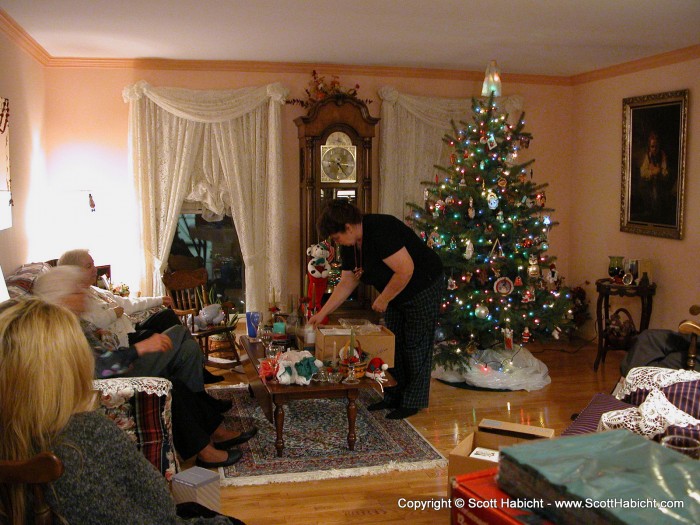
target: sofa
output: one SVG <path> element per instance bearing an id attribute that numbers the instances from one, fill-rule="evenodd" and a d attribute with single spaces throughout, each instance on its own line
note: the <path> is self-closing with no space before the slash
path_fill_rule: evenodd
<path id="1" fill-rule="evenodd" d="M 171 409 L 172 399 L 171 395 L 172 383 L 166 379 L 154 377 L 138 377 L 136 378 L 114 378 L 94 380 L 93 385 L 99 397 L 98 409 L 125 431 L 134 444 L 154 466 L 160 472 L 169 480 L 181 469 L 173 443 Z M 34 281 L 40 274 L 49 270 L 53 266 L 45 262 L 24 264 L 5 279 L 10 298 L 17 298 L 31 293 Z"/>

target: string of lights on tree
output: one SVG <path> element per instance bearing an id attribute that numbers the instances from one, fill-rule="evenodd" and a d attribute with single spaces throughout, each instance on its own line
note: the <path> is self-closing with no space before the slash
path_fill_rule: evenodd
<path id="1" fill-rule="evenodd" d="M 526 343 L 534 337 L 557 338 L 562 332 L 573 328 L 571 295 L 557 271 L 554 257 L 546 255 L 549 232 L 557 223 L 551 219 L 552 208 L 546 206 L 546 184 L 534 183 L 533 159 L 519 164 L 520 148 L 527 148 L 532 137 L 525 129 L 524 113 L 515 125 L 510 124 L 506 114 L 498 110 L 493 92 L 488 99 L 472 99 L 472 122 L 451 123 L 454 131 L 443 139 L 451 149 L 449 166 L 436 166 L 435 181 L 424 181 L 424 204 L 407 203 L 411 211 L 406 220 L 440 256 L 447 272 L 447 284 L 440 307 L 435 362 L 449 369 L 467 369 L 470 359 L 483 367 L 507 368 L 516 352 L 514 341 Z M 503 360 L 498 363 L 479 362 L 479 349 L 503 347 Z"/>

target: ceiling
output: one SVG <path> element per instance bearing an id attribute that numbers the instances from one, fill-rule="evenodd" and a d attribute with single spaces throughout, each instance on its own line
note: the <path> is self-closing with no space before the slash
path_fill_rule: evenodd
<path id="1" fill-rule="evenodd" d="M 568 77 L 700 44 L 700 0 L 117 0 L 0 0 L 1 8 L 53 57 L 60 58 L 147 58 L 281 62 L 444 69 L 482 71 L 491 59 L 496 59 L 504 72 Z"/>

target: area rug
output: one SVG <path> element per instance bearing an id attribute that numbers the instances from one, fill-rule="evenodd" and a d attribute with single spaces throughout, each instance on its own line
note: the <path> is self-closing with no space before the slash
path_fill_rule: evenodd
<path id="1" fill-rule="evenodd" d="M 373 390 L 362 390 L 357 402 L 356 441 L 354 452 L 348 449 L 346 399 L 328 399 L 293 401 L 285 406 L 284 440 L 285 446 L 283 457 L 277 457 L 275 446 L 276 433 L 274 427 L 265 417 L 256 400 L 250 396 L 246 384 L 238 387 L 209 387 L 208 392 L 216 398 L 233 400 L 233 408 L 225 414 L 227 427 L 236 430 L 250 429 L 254 424 L 259 430 L 257 435 L 240 447 L 244 457 L 235 465 L 221 469 L 221 485 L 236 486 L 327 479 L 377 474 L 397 470 L 412 470 L 442 468 L 447 465 L 446 459 L 405 420 L 389 420 L 385 418 L 386 411 L 369 412 L 365 407 L 381 398 Z"/>

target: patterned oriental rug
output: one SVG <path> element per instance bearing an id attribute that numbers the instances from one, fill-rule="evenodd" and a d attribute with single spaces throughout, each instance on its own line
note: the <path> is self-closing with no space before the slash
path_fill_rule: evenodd
<path id="1" fill-rule="evenodd" d="M 284 432 L 285 448 L 283 457 L 277 457 L 274 443 L 276 436 L 274 427 L 265 417 L 256 400 L 249 395 L 247 385 L 232 387 L 210 387 L 207 391 L 216 398 L 233 400 L 233 408 L 225 414 L 227 427 L 236 430 L 243 430 L 255 425 L 259 430 L 256 436 L 240 447 L 244 457 L 235 465 L 221 469 L 223 487 L 326 479 L 368 475 L 398 470 L 414 470 L 446 467 L 448 461 L 405 420 L 386 420 L 386 411 L 368 412 L 365 406 L 380 399 L 378 394 L 370 390 L 362 390 L 357 402 L 356 441 L 354 452 L 347 448 L 347 422 L 346 401 L 342 399 L 327 399 L 295 401 L 285 405 L 285 417 Z"/>

